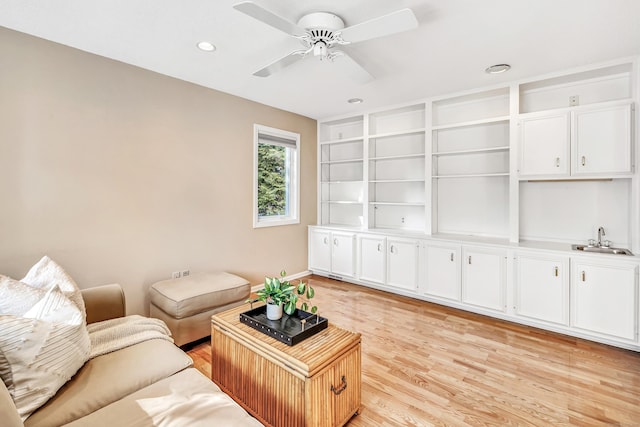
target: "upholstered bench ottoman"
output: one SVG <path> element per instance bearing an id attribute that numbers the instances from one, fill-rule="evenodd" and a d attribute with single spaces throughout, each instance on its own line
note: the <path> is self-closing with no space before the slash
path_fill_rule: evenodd
<path id="1" fill-rule="evenodd" d="M 180 346 L 211 335 L 211 316 L 216 313 L 242 304 L 250 295 L 250 285 L 248 281 L 238 276 L 224 272 L 194 274 L 180 279 L 165 280 L 153 284 L 150 289 L 150 316 L 163 320 L 171 331 L 175 344 Z"/>

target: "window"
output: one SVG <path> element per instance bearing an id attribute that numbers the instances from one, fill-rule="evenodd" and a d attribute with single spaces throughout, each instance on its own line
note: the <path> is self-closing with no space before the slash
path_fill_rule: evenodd
<path id="1" fill-rule="evenodd" d="M 254 227 L 264 227 L 299 223 L 299 150 L 300 134 L 289 132 L 260 125 L 254 125 Z"/>

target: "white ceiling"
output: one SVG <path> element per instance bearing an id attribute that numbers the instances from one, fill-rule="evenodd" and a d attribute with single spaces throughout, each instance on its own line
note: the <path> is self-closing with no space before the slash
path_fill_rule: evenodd
<path id="1" fill-rule="evenodd" d="M 367 68 L 376 79 L 361 85 L 342 75 L 340 60 L 332 63 L 309 57 L 270 77 L 254 77 L 253 72 L 290 52 L 301 48 L 299 42 L 283 33 L 233 9 L 233 0 L 0 0 L 0 25 L 177 78 L 317 119 L 351 113 L 438 95 L 506 82 L 555 71 L 640 54 L 640 0 L 303 0 L 254 0 L 260 5 L 294 22 L 307 12 L 329 11 L 341 17 L 348 26 L 406 7 L 413 10 L 419 22 L 419 29 L 348 46 L 349 54 Z M 513 70 L 502 75 L 487 75 L 483 69 L 495 63 L 510 63 Z M 218 47 L 214 53 L 200 52 L 195 46 L 200 40 L 209 40 Z M 361 97 L 366 101 L 359 105 L 347 104 L 347 98 Z"/>

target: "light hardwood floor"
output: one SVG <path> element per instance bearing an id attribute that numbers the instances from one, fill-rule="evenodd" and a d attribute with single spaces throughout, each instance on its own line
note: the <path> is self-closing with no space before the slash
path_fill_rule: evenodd
<path id="1" fill-rule="evenodd" d="M 633 352 L 498 320 L 318 276 L 306 278 L 316 290 L 315 302 L 323 315 L 336 325 L 362 333 L 362 412 L 348 423 L 349 427 L 394 426 L 623 426 L 640 426 L 640 353 Z M 210 343 L 205 341 L 187 350 L 199 370 L 210 376 Z"/>

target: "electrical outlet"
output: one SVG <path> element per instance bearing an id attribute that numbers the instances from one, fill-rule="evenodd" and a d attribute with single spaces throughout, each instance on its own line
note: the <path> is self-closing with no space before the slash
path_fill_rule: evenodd
<path id="1" fill-rule="evenodd" d="M 172 272 L 171 278 L 174 279 L 179 279 L 181 276 L 181 272 L 177 271 L 176 272 Z"/>
<path id="2" fill-rule="evenodd" d="M 575 106 L 579 105 L 579 97 L 578 95 L 574 95 L 569 97 L 569 106 Z"/>
<path id="3" fill-rule="evenodd" d="M 186 277 L 190 275 L 190 270 L 183 270 L 181 274 L 183 276 L 181 277 Z"/>

